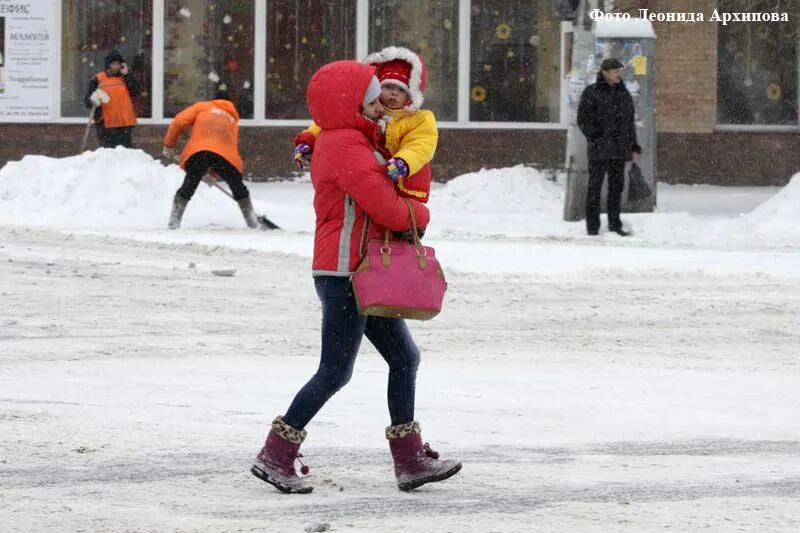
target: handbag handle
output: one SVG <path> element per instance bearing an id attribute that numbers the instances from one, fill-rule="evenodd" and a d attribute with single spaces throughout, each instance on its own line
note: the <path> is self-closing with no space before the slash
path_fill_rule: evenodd
<path id="1" fill-rule="evenodd" d="M 419 236 L 415 213 L 413 206 L 408 198 L 403 197 L 402 199 L 405 203 L 409 211 L 411 221 L 412 225 L 412 232 L 414 244 L 416 247 L 421 248 L 422 246 L 421 240 Z M 387 246 L 389 245 L 390 237 L 390 231 L 387 229 L 384 236 L 384 245 Z"/>

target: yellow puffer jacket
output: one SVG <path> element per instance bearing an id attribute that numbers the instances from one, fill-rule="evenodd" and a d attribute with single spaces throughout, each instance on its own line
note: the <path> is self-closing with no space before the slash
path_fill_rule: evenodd
<path id="1" fill-rule="evenodd" d="M 429 194 L 431 177 L 429 164 L 433 157 L 438 143 L 438 132 L 436 120 L 434 114 L 428 110 L 409 111 L 405 109 L 399 110 L 393 110 L 385 109 L 385 113 L 390 117 L 385 130 L 385 147 L 391 157 L 401 158 L 406 162 L 409 168 L 409 176 L 398 183 L 399 190 L 407 195 L 418 199 L 427 200 Z M 313 147 L 314 141 L 321 128 L 312 122 L 311 126 L 297 136 L 295 143 L 303 142 Z"/>
<path id="2" fill-rule="evenodd" d="M 387 123 L 385 134 L 385 146 L 392 156 L 403 159 L 409 165 L 409 174 L 413 175 L 421 170 L 423 166 L 432 160 L 438 143 L 438 132 L 436 120 L 434 114 L 428 110 L 422 110 L 410 112 L 405 110 L 391 110 L 385 109 L 386 114 L 391 116 L 391 120 Z M 321 130 L 313 121 L 309 128 L 301 133 L 310 134 L 316 137 Z M 302 138 L 307 136 L 301 134 Z M 313 143 L 309 143 L 313 148 Z"/>

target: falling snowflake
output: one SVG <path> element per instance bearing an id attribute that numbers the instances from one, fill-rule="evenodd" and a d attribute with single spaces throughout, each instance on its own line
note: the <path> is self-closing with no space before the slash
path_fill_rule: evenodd
<path id="1" fill-rule="evenodd" d="M 245 80 L 243 84 L 243 88 L 246 90 L 248 90 L 251 88 L 251 84 L 249 81 Z"/>
<path id="2" fill-rule="evenodd" d="M 218 74 L 216 72 L 212 71 L 208 74 L 208 79 L 211 81 L 215 83 L 219 82 L 220 78 Z"/>
<path id="3" fill-rule="evenodd" d="M 452 21 L 448 19 L 445 19 L 443 22 L 443 27 L 447 30 L 451 30 L 453 26 L 452 23 Z"/>
<path id="4" fill-rule="evenodd" d="M 225 14 L 223 18 L 223 23 L 225 24 L 229 24 L 232 22 L 232 18 L 229 14 Z"/>
<path id="5" fill-rule="evenodd" d="M 183 17 L 186 18 L 190 18 L 191 16 L 191 12 L 187 7 L 183 7 L 179 10 L 179 14 Z"/>
<path id="6" fill-rule="evenodd" d="M 538 35 L 534 35 L 530 38 L 529 42 L 532 46 L 537 47 L 539 46 L 541 40 L 539 36 Z"/>

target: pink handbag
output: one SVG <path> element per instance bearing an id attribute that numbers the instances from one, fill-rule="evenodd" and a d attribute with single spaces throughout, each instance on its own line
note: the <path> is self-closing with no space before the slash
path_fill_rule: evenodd
<path id="1" fill-rule="evenodd" d="M 433 319 L 441 311 L 443 300 L 447 285 L 443 272 L 432 247 L 423 246 L 419 237 L 413 207 L 408 200 L 404 198 L 411 214 L 413 238 L 413 244 L 402 241 L 390 241 L 390 231 L 385 231 L 384 241 L 372 240 L 368 243 L 366 256 L 361 262 L 352 278 L 352 284 L 357 304 L 361 314 L 380 317 L 425 320 Z"/>

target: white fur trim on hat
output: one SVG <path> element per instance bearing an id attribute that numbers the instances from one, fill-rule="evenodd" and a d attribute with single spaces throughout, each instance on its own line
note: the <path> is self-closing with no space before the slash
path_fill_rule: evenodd
<path id="1" fill-rule="evenodd" d="M 413 111 L 419 110 L 422 106 L 424 99 L 421 89 L 422 69 L 422 62 L 417 54 L 407 48 L 401 47 L 391 46 L 383 49 L 379 52 L 368 55 L 363 62 L 368 64 L 377 65 L 382 64 L 397 59 L 405 61 L 411 65 L 411 70 L 410 79 L 407 88 L 411 101 L 407 108 Z M 400 85 L 400 81 L 392 80 L 392 83 Z"/>

